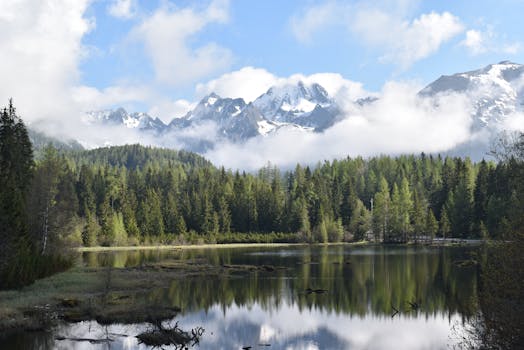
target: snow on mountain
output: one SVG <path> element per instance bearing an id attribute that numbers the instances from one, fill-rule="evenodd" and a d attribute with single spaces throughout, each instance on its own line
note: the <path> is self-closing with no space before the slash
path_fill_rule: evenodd
<path id="1" fill-rule="evenodd" d="M 192 150 L 203 151 L 213 147 L 216 142 L 225 141 L 241 143 L 255 137 L 266 137 L 275 133 L 288 131 L 307 132 L 321 132 L 332 126 L 344 117 L 340 105 L 351 102 L 357 109 L 376 102 L 381 97 L 371 96 L 352 101 L 334 101 L 321 85 L 315 83 L 309 84 L 299 82 L 295 84 L 290 83 L 273 86 L 251 103 L 247 103 L 241 98 L 221 97 L 214 93 L 206 96 L 191 110 L 185 115 L 174 119 L 167 125 L 157 118 L 152 117 L 145 113 L 129 113 L 122 108 L 86 113 L 85 123 L 119 126 L 153 133 L 168 139 L 172 139 Z M 463 94 L 469 99 L 474 120 L 473 131 L 487 130 L 492 136 L 504 127 L 508 116 L 516 116 L 515 112 L 524 112 L 524 65 L 505 61 L 477 70 L 440 77 L 420 91 L 418 95 L 429 99 L 440 94 L 455 93 Z"/>
<path id="2" fill-rule="evenodd" d="M 219 137 L 234 142 L 241 142 L 253 137 L 270 135 L 285 127 L 299 129 L 305 131 L 321 131 L 335 123 L 340 113 L 336 104 L 328 95 L 325 89 L 317 84 L 305 85 L 302 81 L 294 85 L 290 84 L 272 87 L 253 102 L 248 104 L 241 98 L 223 98 L 213 93 L 205 97 L 197 104 L 195 108 L 182 117 L 173 120 L 168 127 L 170 131 L 182 130 L 191 127 L 197 127 L 202 124 L 211 122 L 216 124 Z"/>
<path id="3" fill-rule="evenodd" d="M 473 110 L 474 120 L 474 128 L 479 129 L 485 127 L 496 127 L 502 124 L 507 116 L 524 109 L 524 65 L 514 63 L 507 61 L 503 61 L 497 64 L 492 64 L 478 70 L 441 77 L 420 91 L 420 96 L 433 96 L 437 94 L 451 92 L 463 93 L 470 99 Z"/>
<path id="4" fill-rule="evenodd" d="M 199 121 L 209 120 L 221 123 L 226 121 L 233 117 L 237 116 L 247 106 L 243 99 L 239 98 L 235 99 L 229 98 L 222 98 L 216 94 L 212 93 L 201 100 L 194 109 L 188 112 L 184 117 L 175 119 L 172 121 L 176 124 L 181 122 L 181 120 L 194 122 Z"/>
<path id="5" fill-rule="evenodd" d="M 83 120 L 88 124 L 102 124 L 116 126 L 124 125 L 126 128 L 162 132 L 166 126 L 159 118 L 153 118 L 146 113 L 141 112 L 129 113 L 124 108 L 119 108 L 115 110 L 107 110 L 87 112 Z"/>
<path id="6" fill-rule="evenodd" d="M 261 112 L 268 121 L 289 123 L 293 123 L 302 126 L 311 127 L 320 131 L 330 126 L 334 123 L 339 112 L 335 102 L 329 96 L 325 89 L 318 84 L 314 83 L 310 85 L 305 85 L 302 81 L 295 84 L 288 84 L 271 87 L 267 92 L 256 99 L 253 103 Z M 318 116 L 322 116 L 318 120 Z M 310 116 L 314 113 L 313 117 Z"/>
<path id="7" fill-rule="evenodd" d="M 157 118 L 153 118 L 145 113 L 129 113 L 122 108 L 89 112 L 85 116 L 84 121 L 89 124 L 99 124 L 117 126 L 145 131 L 153 131 L 158 134 L 179 134 L 187 130 L 202 128 L 206 125 L 215 124 L 218 137 L 233 142 L 243 142 L 250 138 L 260 136 L 267 136 L 282 129 L 295 129 L 308 132 L 321 131 L 331 126 L 338 120 L 340 113 L 339 109 L 334 100 L 329 97 L 325 89 L 318 84 L 311 84 L 307 85 L 302 82 L 295 84 L 287 84 L 272 87 L 253 102 L 248 104 L 241 98 L 223 98 L 214 93 L 206 96 L 190 111 L 186 115 L 174 119 L 167 125 Z"/>

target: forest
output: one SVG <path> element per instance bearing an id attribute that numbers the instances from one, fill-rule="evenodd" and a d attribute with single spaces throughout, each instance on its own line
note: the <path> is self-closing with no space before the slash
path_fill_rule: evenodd
<path id="1" fill-rule="evenodd" d="M 0 195 L 0 273 L 5 276 L 26 276 L 29 281 L 49 271 L 36 272 L 30 266 L 48 266 L 51 271 L 66 263 L 62 253 L 66 247 L 168 244 L 247 242 L 336 242 L 368 239 L 376 242 L 395 243 L 427 241 L 437 237 L 505 240 L 521 228 L 524 209 L 524 164 L 521 158 L 510 156 L 495 162 L 489 161 L 473 162 L 469 159 L 431 155 L 380 156 L 368 159 L 358 157 L 322 162 L 313 167 L 298 165 L 292 170 L 283 171 L 269 164 L 254 174 L 215 167 L 209 161 L 194 153 L 132 145 L 110 147 L 91 150 L 57 150 L 51 143 L 43 147 L 35 158 L 26 127 L 11 103 L 0 115 L 0 180 L 2 184 Z M 524 144 L 524 137 L 520 135 L 520 147 Z M 51 261 L 42 265 L 41 258 Z"/>

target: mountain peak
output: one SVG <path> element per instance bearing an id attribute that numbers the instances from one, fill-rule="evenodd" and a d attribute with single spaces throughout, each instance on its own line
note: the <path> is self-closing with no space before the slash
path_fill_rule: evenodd
<path id="1" fill-rule="evenodd" d="M 217 101 L 221 99 L 221 97 L 214 92 L 211 92 L 211 93 L 204 97 L 200 102 L 200 104 L 203 104 L 207 106 L 211 106 L 215 104 Z"/>
<path id="2" fill-rule="evenodd" d="M 108 125 L 118 125 L 143 131 L 152 131 L 159 134 L 192 128 L 196 129 L 213 130 L 218 137 L 234 142 L 242 142 L 254 137 L 267 135 L 291 128 L 309 132 L 320 132 L 334 125 L 343 117 L 340 106 L 320 84 L 297 79 L 273 86 L 255 100 L 248 104 L 241 98 L 220 97 L 215 91 L 205 96 L 184 117 L 173 119 L 167 127 L 161 120 L 152 118 L 145 113 L 129 113 L 123 108 L 88 113 L 87 123 L 97 122 Z M 476 70 L 448 75 L 443 75 L 419 92 L 419 96 L 432 98 L 441 93 L 447 94 L 451 92 L 462 94 L 471 107 L 474 130 L 485 128 L 489 131 L 503 127 L 507 116 L 524 111 L 524 65 L 505 60 Z M 202 139 L 194 139 L 182 133 L 190 148 L 194 145 L 202 145 Z M 370 96 L 354 101 L 357 105 L 367 105 L 378 99 Z"/>
<path id="3" fill-rule="evenodd" d="M 470 101 L 474 109 L 474 127 L 477 128 L 494 125 L 501 125 L 507 116 L 522 109 L 522 101 L 524 101 L 524 89 L 521 82 L 524 77 L 524 65 L 519 64 L 509 61 L 502 61 L 495 64 L 491 64 L 477 70 L 449 75 L 445 75 L 430 84 L 420 91 L 418 95 L 429 97 L 442 93 L 454 92 L 462 94 Z"/>

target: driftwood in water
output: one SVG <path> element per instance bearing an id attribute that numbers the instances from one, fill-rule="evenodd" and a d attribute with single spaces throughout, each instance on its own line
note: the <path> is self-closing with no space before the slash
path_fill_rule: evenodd
<path id="1" fill-rule="evenodd" d="M 66 340 L 78 342 L 88 342 L 92 344 L 100 344 L 112 342 L 114 341 L 113 339 L 109 338 L 96 339 L 92 338 L 84 338 L 68 337 L 58 336 L 54 339 L 61 341 Z"/>
<path id="2" fill-rule="evenodd" d="M 411 310 L 414 311 L 418 310 L 420 308 L 420 304 L 416 301 L 411 301 L 413 302 L 407 301 L 407 303 L 411 306 Z"/>
<path id="3" fill-rule="evenodd" d="M 399 314 L 399 310 L 392 306 L 392 308 L 394 311 L 394 312 L 391 317 L 392 318 L 398 314 Z"/>
<path id="4" fill-rule="evenodd" d="M 323 289 L 314 289 L 308 288 L 304 291 L 308 294 L 313 294 L 311 293 L 319 294 L 323 294 L 327 292 L 329 290 Z"/>
<path id="5" fill-rule="evenodd" d="M 139 341 L 139 343 L 154 347 L 161 347 L 165 345 L 173 345 L 177 349 L 186 349 L 199 343 L 200 337 L 204 334 L 204 329 L 201 327 L 193 328 L 190 332 L 184 331 L 178 327 L 178 321 L 173 327 L 169 328 L 164 327 L 160 321 L 156 322 L 152 322 L 155 328 L 151 331 L 144 332 L 136 336 Z"/>

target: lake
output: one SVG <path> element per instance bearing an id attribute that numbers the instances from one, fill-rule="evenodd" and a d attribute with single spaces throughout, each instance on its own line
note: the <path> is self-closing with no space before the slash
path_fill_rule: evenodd
<path id="1" fill-rule="evenodd" d="M 174 325 L 177 321 L 180 328 L 188 331 L 201 326 L 204 330 L 196 349 L 241 349 L 249 346 L 253 349 L 446 349 L 457 342 L 462 324 L 476 313 L 477 272 L 475 267 L 461 267 L 457 262 L 468 258 L 472 248 L 447 247 L 369 246 L 332 245 L 328 246 L 306 246 L 134 251 L 82 253 L 80 262 L 88 267 L 112 267 L 117 270 L 166 260 L 198 262 L 219 266 L 257 266 L 262 268 L 248 268 L 204 278 L 197 275 L 173 281 L 168 288 L 144 287 L 140 294 L 141 301 L 154 305 L 170 305 L 182 308 L 176 319 L 164 323 Z M 148 349 L 145 345 L 139 344 L 136 335 L 153 327 L 145 323 L 100 325 L 95 320 L 75 323 L 61 323 L 51 331 L 16 334 L 3 341 L 7 348 L 48 349 Z M 113 339 L 111 343 L 93 344 L 85 341 L 57 340 L 56 337 L 101 339 L 107 337 Z"/>

